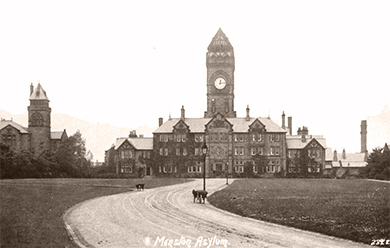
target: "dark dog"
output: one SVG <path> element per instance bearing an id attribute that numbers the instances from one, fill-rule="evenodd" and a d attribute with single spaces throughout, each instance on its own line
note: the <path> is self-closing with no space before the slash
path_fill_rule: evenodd
<path id="1" fill-rule="evenodd" d="M 146 184 L 136 184 L 137 191 L 141 191 L 142 190 L 143 192 L 144 188 L 144 185 Z"/>
<path id="2" fill-rule="evenodd" d="M 203 190 L 193 190 L 192 193 L 194 198 L 194 202 L 195 204 L 195 199 L 198 199 L 200 204 L 201 202 L 202 204 L 202 200 L 203 198 L 203 203 L 205 203 L 205 200 L 207 197 L 208 192 Z"/>

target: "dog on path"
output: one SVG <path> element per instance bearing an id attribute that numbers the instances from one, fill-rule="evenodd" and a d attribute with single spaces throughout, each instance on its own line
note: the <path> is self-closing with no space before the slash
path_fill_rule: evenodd
<path id="1" fill-rule="evenodd" d="M 194 198 L 194 202 L 195 204 L 195 200 L 198 199 L 200 204 L 201 202 L 202 204 L 202 199 L 204 204 L 207 197 L 208 192 L 203 190 L 193 190 L 192 193 Z"/>
<path id="2" fill-rule="evenodd" d="M 137 191 L 141 191 L 142 190 L 143 192 L 144 188 L 144 185 L 146 184 L 136 184 L 136 187 Z"/>

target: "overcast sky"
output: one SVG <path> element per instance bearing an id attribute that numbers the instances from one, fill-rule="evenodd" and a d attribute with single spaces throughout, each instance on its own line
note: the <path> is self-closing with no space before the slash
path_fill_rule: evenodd
<path id="1" fill-rule="evenodd" d="M 328 146 L 340 150 L 345 147 L 350 152 L 360 152 L 360 121 L 379 113 L 385 105 L 389 105 L 390 61 L 390 1 L 230 1 L 52 1 L 34 1 L 0 0 L 0 108 L 15 114 L 23 113 L 27 109 L 30 83 L 39 81 L 49 96 L 52 113 L 65 113 L 91 122 L 133 128 L 143 125 L 157 127 L 159 117 L 168 118 L 170 111 L 173 117 L 179 117 L 181 105 L 185 107 L 187 117 L 202 117 L 206 108 L 206 57 L 207 47 L 220 27 L 226 34 L 234 48 L 236 62 L 235 79 L 235 109 L 239 117 L 244 117 L 247 103 L 250 107 L 251 116 L 269 116 L 280 125 L 282 111 L 293 118 L 293 129 L 295 133 L 299 126 L 308 126 L 310 134 L 326 136 Z"/>

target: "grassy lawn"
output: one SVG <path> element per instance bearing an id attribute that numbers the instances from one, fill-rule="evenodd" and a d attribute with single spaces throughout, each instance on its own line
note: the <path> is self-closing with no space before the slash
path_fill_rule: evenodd
<path id="1" fill-rule="evenodd" d="M 390 183 L 363 180 L 300 179 L 246 179 L 237 180 L 227 188 L 212 195 L 207 200 L 217 207 L 243 216 L 326 234 L 368 244 L 374 239 L 390 239 Z"/>
<path id="2" fill-rule="evenodd" d="M 0 180 L 0 247 L 76 247 L 69 238 L 62 219 L 62 216 L 67 209 L 80 202 L 97 197 L 119 193 L 126 192 L 135 188 L 135 184 L 141 182 L 145 182 L 145 189 L 150 188 L 180 183 L 189 181 L 185 179 L 153 179 L 144 181 L 140 179 L 26 179 L 22 180 Z"/>

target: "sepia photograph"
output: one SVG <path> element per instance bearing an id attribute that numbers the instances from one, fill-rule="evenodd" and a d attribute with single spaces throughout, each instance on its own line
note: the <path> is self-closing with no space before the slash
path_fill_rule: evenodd
<path id="1" fill-rule="evenodd" d="M 0 247 L 94 247 L 98 248 L 191 247 L 308 247 L 331 248 L 347 247 L 390 247 L 390 2 L 385 0 L 277 1 L 245 1 L 113 0 L 54 1 L 44 0 L 0 0 Z"/>

